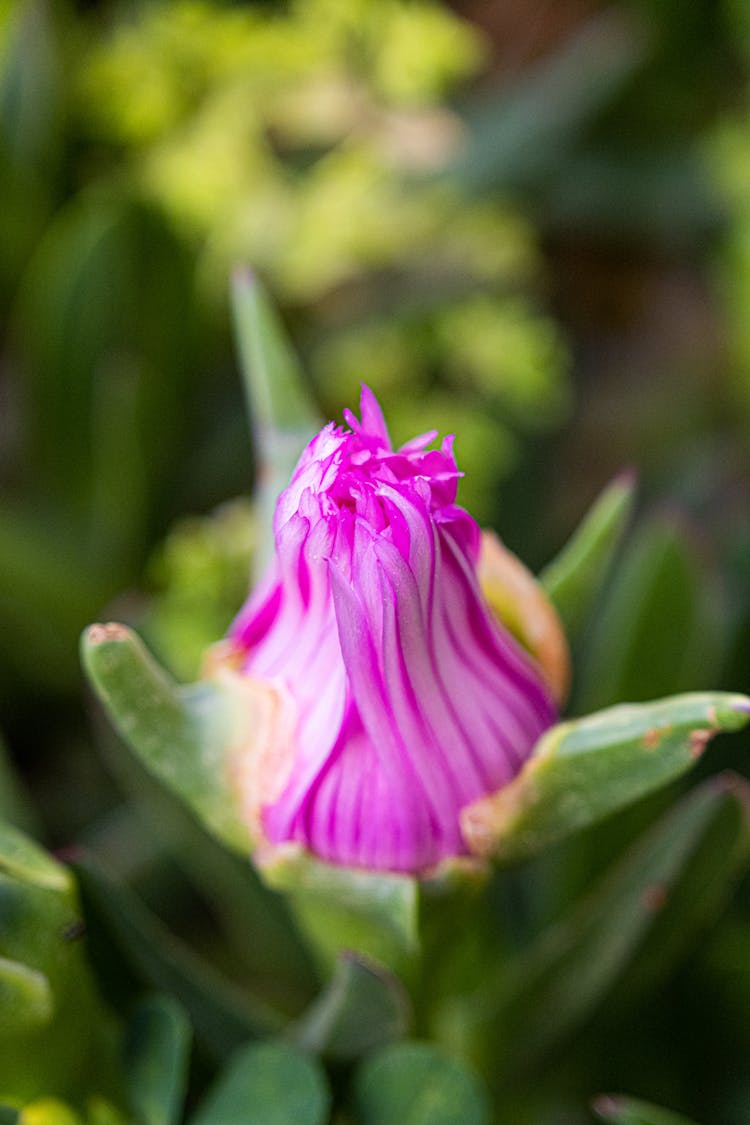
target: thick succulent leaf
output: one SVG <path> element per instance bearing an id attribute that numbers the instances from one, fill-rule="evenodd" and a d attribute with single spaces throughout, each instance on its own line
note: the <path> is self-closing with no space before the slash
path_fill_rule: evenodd
<path id="1" fill-rule="evenodd" d="M 698 555 L 680 522 L 668 515 L 661 515 L 638 528 L 621 559 L 586 639 L 586 645 L 577 664 L 577 707 L 583 712 L 603 708 L 624 700 L 639 702 L 670 694 L 694 690 L 713 677 L 721 647 L 721 615 Z"/>
<path id="2" fill-rule="evenodd" d="M 415 955 L 418 945 L 418 906 L 419 886 L 417 880 L 405 875 L 339 867 L 322 862 L 295 845 L 274 849 L 260 869 L 269 885 L 285 892 L 296 919 L 324 968 L 331 971 L 341 950 L 352 949 L 392 966 L 400 967 Z"/>
<path id="3" fill-rule="evenodd" d="M 255 1125 L 322 1125 L 327 1120 L 330 1095 L 324 1074 L 317 1062 L 292 1045 L 278 1042 L 249 1046 L 238 1051 L 190 1121 L 190 1125 L 237 1125 L 241 1122 L 251 1122 Z"/>
<path id="4" fill-rule="evenodd" d="M 10 1033 L 14 1034 L 48 1024 L 54 1013 L 54 1000 L 48 977 L 43 973 L 19 961 L 0 957 L 0 1036 Z"/>
<path id="5" fill-rule="evenodd" d="M 462 815 L 462 828 L 473 852 L 508 863 L 525 859 L 566 836 L 653 791 L 686 772 L 700 758 L 710 738 L 721 731 L 739 730 L 750 719 L 750 698 L 728 693 L 692 693 L 646 704 L 622 705 L 556 726 L 544 735 L 516 778 L 496 794 L 467 806 Z"/>
<path id="6" fill-rule="evenodd" d="M 142 1001 L 133 1014 L 128 1027 L 124 1053 L 124 1076 L 131 1107 L 140 1125 L 176 1125 L 181 1119 L 183 1103 L 187 1085 L 191 1031 L 189 1023 L 181 1006 L 170 997 L 157 995 Z"/>
<path id="7" fill-rule="evenodd" d="M 71 894 L 73 885 L 69 872 L 22 832 L 10 825 L 0 821 L 0 874 L 40 888 L 65 894 Z"/>
<path id="8" fill-rule="evenodd" d="M 432 1045 L 424 1043 L 410 1042 L 390 1046 L 370 1057 L 362 1064 L 356 1078 L 355 1091 L 355 1110 L 357 1125 L 429 1125 L 487 1125 L 491 1119 L 488 1095 L 473 1072 Z"/>
<path id="9" fill-rule="evenodd" d="M 274 1011 L 233 984 L 169 933 L 159 920 L 124 886 L 111 881 L 90 857 L 81 854 L 74 862 L 90 924 L 99 926 L 103 936 L 99 939 L 113 945 L 137 979 L 176 998 L 186 1011 L 196 1032 L 206 1046 L 220 1057 L 243 1042 L 277 1031 L 283 1022 Z"/>
<path id="10" fill-rule="evenodd" d="M 89 678 L 118 731 L 147 768 L 184 800 L 197 816 L 223 843 L 247 856 L 252 844 L 229 782 L 227 756 L 232 733 L 234 709 L 216 680 L 180 688 L 154 660 L 134 633 L 121 624 L 92 625 L 82 637 L 82 659 Z"/>
<path id="11" fill-rule="evenodd" d="M 339 1059 L 351 1059 L 405 1036 L 410 1020 L 410 1007 L 407 994 L 397 978 L 383 967 L 352 953 L 343 953 L 339 958 L 328 986 L 302 1016 L 293 1029 L 294 1041 L 305 1050 Z"/>
<path id="12" fill-rule="evenodd" d="M 597 887 L 540 937 L 513 969 L 504 968 L 495 992 L 489 981 L 475 1001 L 474 1020 L 484 1005 L 486 1022 L 479 1015 L 480 1041 L 487 1043 L 490 1028 L 504 1041 L 503 1064 L 507 1075 L 539 1065 L 539 1060 L 609 996 L 614 985 L 626 981 L 625 973 L 633 968 L 638 972 L 642 955 L 653 964 L 658 961 L 658 976 L 670 971 L 675 957 L 706 923 L 745 866 L 750 848 L 750 796 L 746 782 L 729 775 L 704 783 L 647 832 L 605 876 Z M 657 973 L 650 973 L 650 982 L 653 986 Z"/>
<path id="13" fill-rule="evenodd" d="M 84 924 L 74 882 L 69 872 L 18 830 L 0 822 L 0 1097 L 27 1099 L 43 1095 L 51 1089 L 74 1089 L 89 1065 L 101 1067 L 101 1083 L 106 1083 L 110 1060 L 109 1021 L 100 1008 L 84 947 Z"/>
<path id="14" fill-rule="evenodd" d="M 603 1095 L 596 1099 L 592 1105 L 593 1110 L 599 1120 L 614 1125 L 696 1125 L 692 1121 L 671 1111 L 643 1101 L 622 1096 Z"/>
<path id="15" fill-rule="evenodd" d="M 260 574 L 268 561 L 272 540 L 272 517 L 278 495 L 287 485 L 302 449 L 321 428 L 322 422 L 305 382 L 299 362 L 286 336 L 282 325 L 257 276 L 247 269 L 238 269 L 233 276 L 232 295 L 235 328 L 249 412 L 252 420 L 257 467 L 256 497 L 262 527 L 255 567 Z"/>
<path id="16" fill-rule="evenodd" d="M 560 615 L 566 633 L 570 639 L 580 631 L 598 598 L 633 509 L 636 483 L 634 475 L 625 473 L 614 479 L 599 497 L 571 538 L 556 558 L 552 560 L 540 575 L 539 581 Z"/>

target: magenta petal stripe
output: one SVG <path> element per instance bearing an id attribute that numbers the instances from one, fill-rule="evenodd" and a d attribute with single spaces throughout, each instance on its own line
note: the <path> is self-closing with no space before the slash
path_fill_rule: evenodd
<path id="1" fill-rule="evenodd" d="M 493 616 L 481 592 L 476 572 L 481 532 L 472 517 L 455 503 L 459 475 L 449 437 L 436 449 L 426 448 L 437 436 L 429 431 L 394 451 L 375 395 L 363 386 L 359 420 L 346 410 L 348 430 L 329 425 L 304 450 L 288 488 L 279 499 L 275 517 L 275 556 L 267 577 L 240 613 L 229 632 L 245 675 L 280 687 L 294 708 L 292 764 L 280 791 L 260 806 L 266 846 L 294 840 L 329 862 L 380 870 L 421 873 L 448 856 L 466 854 L 458 817 L 463 806 L 504 786 L 514 777 L 544 730 L 556 720 L 555 708 L 541 671 Z M 259 801 L 256 793 L 247 795 L 248 806 Z"/>

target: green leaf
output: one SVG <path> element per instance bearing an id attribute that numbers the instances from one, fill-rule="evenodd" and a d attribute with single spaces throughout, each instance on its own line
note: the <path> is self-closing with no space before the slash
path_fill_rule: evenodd
<path id="1" fill-rule="evenodd" d="M 505 863 L 520 861 L 677 778 L 697 762 L 711 737 L 722 731 L 736 731 L 745 725 L 750 717 L 750 698 L 728 693 L 694 693 L 645 704 L 622 705 L 553 727 L 544 735 L 516 778 L 498 793 L 468 806 L 462 814 L 462 828 L 472 850 Z"/>
<path id="2" fill-rule="evenodd" d="M 571 538 L 559 554 L 542 572 L 539 581 L 560 615 L 566 634 L 570 637 L 574 637 L 585 623 L 599 595 L 633 509 L 635 493 L 635 477 L 629 473 L 616 477 L 599 497 Z"/>
<path id="3" fill-rule="evenodd" d="M 322 421 L 305 382 L 299 362 L 287 338 L 280 320 L 259 279 L 247 269 L 238 269 L 232 278 L 232 298 L 235 329 L 248 407 L 253 426 L 257 471 L 256 495 L 261 525 L 258 556 L 255 561 L 256 572 L 263 572 L 268 561 L 272 539 L 272 517 L 278 495 L 287 486 L 299 456 L 306 444 L 321 429 Z"/>
<path id="4" fill-rule="evenodd" d="M 609 706 L 622 699 L 637 702 L 678 692 L 693 691 L 712 677 L 720 647 L 720 613 L 714 605 L 698 558 L 680 524 L 670 517 L 658 517 L 638 529 L 618 566 L 604 602 L 596 616 L 578 667 L 578 705 L 582 712 Z"/>
<path id="5" fill-rule="evenodd" d="M 381 966 L 352 953 L 343 953 L 338 959 L 330 983 L 298 1021 L 292 1032 L 295 1042 L 306 1050 L 340 1059 L 354 1058 L 404 1036 L 410 1021 L 410 1009 L 407 994 L 397 978 Z"/>
<path id="6" fill-rule="evenodd" d="M 491 1119 L 488 1095 L 473 1072 L 435 1047 L 425 1043 L 409 1042 L 388 1047 L 366 1060 L 356 1076 L 355 1095 L 356 1122 L 360 1125 L 445 1125 L 488 1125 Z"/>
<path id="7" fill-rule="evenodd" d="M 186 1010 L 196 1033 L 207 1047 L 220 1057 L 243 1042 L 278 1030 L 282 1022 L 274 1011 L 239 988 L 177 940 L 149 910 L 124 886 L 111 881 L 90 857 L 81 854 L 74 862 L 91 925 L 98 925 L 103 936 L 101 942 L 114 946 L 137 979 L 146 981 L 150 987 L 173 995 Z"/>
<path id="8" fill-rule="evenodd" d="M 418 947 L 418 882 L 410 876 L 342 867 L 324 863 L 295 845 L 289 845 L 275 850 L 259 870 L 269 885 L 284 892 L 296 919 L 325 968 L 331 970 L 340 951 L 349 948 L 398 968 L 413 959 Z"/>
<path id="9" fill-rule="evenodd" d="M 105 1091 L 114 1065 L 115 1052 L 110 1035 L 110 1018 L 101 1007 L 91 975 L 84 942 L 85 928 L 74 882 L 69 872 L 19 831 L 0 822 L 0 1097 L 23 1100 L 43 1096 L 51 1090 L 64 1090 L 72 1094 L 96 1067 Z"/>
<path id="10" fill-rule="evenodd" d="M 647 962 L 646 982 L 650 987 L 671 968 L 676 957 L 708 921 L 731 886 L 746 866 L 750 844 L 750 793 L 744 780 L 730 776 L 711 780 L 695 790 L 642 837 L 587 896 L 544 933 L 515 966 L 498 973 L 496 988 L 487 980 L 467 1011 L 481 1049 L 500 1038 L 505 1044 L 502 1064 L 507 1082 L 519 1071 L 528 1072 L 602 1003 L 616 983 L 629 1003 L 631 971 L 637 980 Z"/>
<path id="11" fill-rule="evenodd" d="M 178 794 L 216 837 L 241 854 L 250 856 L 251 840 L 237 806 L 237 799 L 228 779 L 227 752 L 232 733 L 233 711 L 227 696 L 212 680 L 180 688 L 154 660 L 134 633 L 120 624 L 90 626 L 82 638 L 82 660 L 92 683 L 115 726 L 142 762 L 162 783 Z"/>
<path id="12" fill-rule="evenodd" d="M 141 1002 L 130 1020 L 125 1046 L 124 1073 L 130 1103 L 140 1125 L 176 1125 L 180 1121 L 187 1085 L 190 1042 L 190 1026 L 182 1007 L 169 996 L 153 996 Z"/>
<path id="13" fill-rule="evenodd" d="M 327 1119 L 330 1096 L 323 1071 L 315 1061 L 287 1043 L 270 1042 L 244 1048 L 236 1054 L 190 1121 L 190 1125 L 236 1125 L 246 1122 L 256 1125 L 322 1125 Z"/>
<path id="14" fill-rule="evenodd" d="M 602 1095 L 593 1102 L 592 1108 L 599 1120 L 617 1125 L 696 1125 L 683 1116 L 643 1101 L 622 1096 Z"/>
<path id="15" fill-rule="evenodd" d="M 65 868 L 51 857 L 40 847 L 19 830 L 0 820 L 0 874 L 45 889 L 70 894 L 73 886 L 69 873 Z"/>
<path id="16" fill-rule="evenodd" d="M 49 1023 L 54 1013 L 54 1000 L 49 981 L 46 975 L 18 961 L 0 957 L 0 1036 L 10 1032 L 14 1034 Z"/>

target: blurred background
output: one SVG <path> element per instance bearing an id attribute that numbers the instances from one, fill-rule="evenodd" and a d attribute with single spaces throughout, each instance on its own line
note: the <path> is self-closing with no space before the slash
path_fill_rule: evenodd
<path id="1" fill-rule="evenodd" d="M 602 486 L 625 466 L 640 474 L 639 513 L 606 606 L 591 622 L 577 662 L 574 711 L 696 687 L 749 689 L 750 673 L 750 7 L 742 0 L 454 0 L 300 0 L 293 2 L 0 0 L 0 726 L 7 751 L 0 791 L 6 811 L 53 847 L 90 836 L 125 870 L 138 849 L 116 816 L 123 798 L 93 746 L 76 648 L 88 622 L 113 617 L 133 622 L 179 678 L 196 675 L 203 647 L 221 635 L 244 598 L 256 532 L 249 502 L 255 468 L 230 320 L 229 275 L 238 262 L 256 268 L 279 307 L 323 417 L 338 418 L 366 380 L 379 396 L 397 442 L 429 427 L 456 433 L 464 503 L 536 569 L 561 546 Z M 733 1098 L 748 1097 L 750 1028 L 736 997 L 750 997 L 747 957 L 750 895 L 741 890 L 735 912 L 697 967 L 698 987 L 722 997 L 714 1072 Z M 673 1087 L 689 1081 L 690 1050 Z M 729 761 L 719 745 L 711 768 Z"/>

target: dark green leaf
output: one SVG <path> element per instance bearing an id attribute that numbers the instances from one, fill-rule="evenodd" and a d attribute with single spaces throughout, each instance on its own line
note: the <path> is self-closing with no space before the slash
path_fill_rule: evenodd
<path id="1" fill-rule="evenodd" d="M 479 1022 L 485 1043 L 490 1026 L 504 1041 L 503 1064 L 509 1071 L 538 1065 L 541 1057 L 561 1041 L 607 997 L 628 970 L 643 973 L 642 958 L 648 963 L 648 985 L 670 970 L 676 957 L 708 921 L 734 881 L 746 866 L 750 842 L 749 798 L 747 784 L 729 775 L 706 783 L 694 791 L 638 841 L 590 893 L 538 939 L 515 968 L 500 975 L 494 996 L 489 981 L 476 999 L 477 1009 L 485 1005 L 488 1023 Z M 494 1022 L 499 1005 L 500 1019 Z"/>
<path id="2" fill-rule="evenodd" d="M 131 1018 L 127 1032 L 124 1063 L 125 1079 L 131 1107 L 141 1125 L 176 1125 L 181 1119 L 183 1103 L 186 1090 L 190 1043 L 190 1025 L 180 1005 L 168 996 L 153 996 L 141 1002 Z"/>
<path id="3" fill-rule="evenodd" d="M 137 978 L 158 989 L 174 996 L 186 1009 L 196 1033 L 214 1054 L 221 1056 L 242 1042 L 278 1030 L 282 1021 L 272 1010 L 230 982 L 171 935 L 156 917 L 124 885 L 112 883 L 90 857 L 80 856 L 75 862 L 87 915 L 100 926 L 106 942 L 113 944 Z"/>
<path id="4" fill-rule="evenodd" d="M 670 518 L 657 518 L 639 529 L 623 557 L 592 627 L 578 670 L 578 706 L 583 712 L 611 705 L 622 699 L 637 702 L 676 692 L 695 690 L 711 678 L 718 654 L 720 615 L 708 596 L 708 588 L 697 558 L 680 525 Z"/>
<path id="5" fill-rule="evenodd" d="M 410 1042 L 387 1047 L 366 1061 L 357 1074 L 355 1089 L 356 1122 L 360 1125 L 454 1125 L 487 1125 L 491 1119 L 488 1095 L 474 1074 L 462 1064 L 446 1055 L 436 1047 L 425 1043 Z"/>
<path id="6" fill-rule="evenodd" d="M 323 992 L 303 1015 L 293 1029 L 294 1041 L 307 1050 L 337 1058 L 353 1058 L 404 1036 L 410 1021 L 408 996 L 397 978 L 384 968 L 353 953 L 343 953 L 337 962 L 331 981 Z"/>
<path id="7" fill-rule="evenodd" d="M 327 1118 L 330 1097 L 323 1071 L 315 1061 L 287 1043 L 270 1042 L 244 1048 L 236 1054 L 190 1121 L 190 1125 L 253 1125 L 322 1125 Z"/>
<path id="8" fill-rule="evenodd" d="M 540 575 L 540 582 L 559 613 L 566 633 L 571 639 L 580 631 L 600 593 L 633 508 L 636 479 L 630 473 L 619 476 L 604 490 L 564 548 Z"/>

